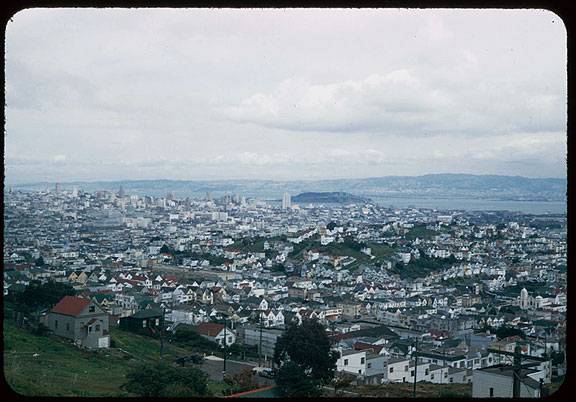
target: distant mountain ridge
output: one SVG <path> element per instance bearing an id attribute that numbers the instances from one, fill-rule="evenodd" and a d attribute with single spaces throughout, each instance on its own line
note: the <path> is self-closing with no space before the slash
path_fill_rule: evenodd
<path id="1" fill-rule="evenodd" d="M 342 204 L 353 203 L 368 202 L 371 200 L 368 198 L 356 196 L 345 192 L 305 192 L 292 197 L 291 198 L 292 202 L 299 203 L 344 203 Z"/>
<path id="2" fill-rule="evenodd" d="M 60 183 L 61 189 L 71 189 L 77 187 L 86 191 L 97 191 L 102 190 L 117 191 L 121 185 L 127 194 L 164 196 L 169 192 L 174 192 L 177 197 L 202 197 L 209 191 L 214 196 L 237 193 L 251 197 L 278 199 L 285 192 L 296 194 L 311 192 L 346 192 L 360 197 L 381 198 L 470 198 L 493 200 L 532 201 L 566 201 L 567 180 L 554 178 L 530 178 L 518 176 L 452 174 L 430 174 L 421 176 L 389 176 L 354 179 L 305 180 L 293 181 L 255 180 L 135 180 Z M 54 182 L 35 183 L 13 185 L 13 189 L 42 190 L 54 188 Z"/>

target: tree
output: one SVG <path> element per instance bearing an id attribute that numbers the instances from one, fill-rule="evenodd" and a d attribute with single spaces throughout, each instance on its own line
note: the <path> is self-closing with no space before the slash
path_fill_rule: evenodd
<path id="1" fill-rule="evenodd" d="M 502 326 L 497 329 L 495 333 L 498 339 L 501 339 L 517 335 L 521 337 L 521 338 L 525 338 L 525 335 L 523 331 L 519 329 L 505 326 Z"/>
<path id="2" fill-rule="evenodd" d="M 41 267 L 39 266 L 44 266 L 45 264 L 44 260 L 42 256 L 40 256 L 37 260 L 36 258 L 35 265 Z"/>
<path id="3" fill-rule="evenodd" d="M 276 379 L 276 383 L 281 394 L 282 395 L 288 397 L 317 397 L 321 395 L 320 389 L 312 378 L 306 374 L 300 365 L 292 361 L 287 361 L 279 370 Z"/>
<path id="4" fill-rule="evenodd" d="M 160 250 L 160 254 L 171 254 L 172 252 L 172 251 L 168 245 L 164 244 L 161 248 Z"/>
<path id="5" fill-rule="evenodd" d="M 59 302 L 63 297 L 68 295 L 72 296 L 76 293 L 73 287 L 67 284 L 50 281 L 43 285 L 40 281 L 32 280 L 22 293 L 15 295 L 15 301 L 18 307 L 18 310 L 24 312 L 31 312 L 43 307 L 50 308 Z"/>
<path id="6" fill-rule="evenodd" d="M 274 362 L 282 366 L 278 375 L 290 380 L 300 372 L 303 382 L 294 383 L 294 392 L 301 392 L 298 387 L 306 388 L 309 384 L 308 379 L 313 387 L 329 383 L 334 376 L 338 352 L 331 350 L 330 341 L 323 326 L 315 320 L 304 319 L 301 325 L 292 322 L 277 342 L 274 355 Z M 290 382 L 286 381 L 286 387 L 290 388 Z M 291 363 L 288 367 L 284 367 L 289 363 Z"/>
<path id="7" fill-rule="evenodd" d="M 154 364 L 147 364 L 137 367 L 125 375 L 128 380 L 123 387 L 129 392 L 144 397 L 189 397 L 208 396 L 209 392 L 207 386 L 207 375 L 195 367 L 177 368 L 168 365 L 162 362 L 158 362 Z"/>
<path id="8" fill-rule="evenodd" d="M 171 341 L 177 343 L 188 346 L 188 347 L 205 351 L 215 351 L 220 349 L 217 343 L 206 338 L 197 333 L 193 328 L 187 325 L 179 325 L 174 332 L 171 337 Z"/>
<path id="9" fill-rule="evenodd" d="M 334 390 L 337 395 L 338 391 L 349 386 L 355 380 L 355 376 L 349 373 L 345 372 L 339 372 L 334 378 L 333 380 Z"/>
<path id="10" fill-rule="evenodd" d="M 224 380 L 229 386 L 229 391 L 231 394 L 251 390 L 257 388 L 258 384 L 254 380 L 252 371 L 249 367 L 240 372 L 235 374 L 231 376 L 227 376 Z"/>

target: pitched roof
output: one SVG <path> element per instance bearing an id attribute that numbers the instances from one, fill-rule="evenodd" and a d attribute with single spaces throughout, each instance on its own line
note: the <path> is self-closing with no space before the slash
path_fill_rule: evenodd
<path id="1" fill-rule="evenodd" d="M 212 323 L 202 323 L 200 324 L 199 324 L 194 328 L 196 332 L 202 335 L 205 335 L 213 337 L 217 336 L 224 328 L 224 324 Z"/>
<path id="2" fill-rule="evenodd" d="M 375 345 L 362 342 L 356 342 L 353 346 L 355 350 L 369 350 L 371 349 L 374 353 L 379 354 L 383 347 L 383 345 Z"/>
<path id="3" fill-rule="evenodd" d="M 55 313 L 66 315 L 74 316 L 78 316 L 90 303 L 91 305 L 91 300 L 74 296 L 66 296 L 57 303 L 51 311 Z"/>

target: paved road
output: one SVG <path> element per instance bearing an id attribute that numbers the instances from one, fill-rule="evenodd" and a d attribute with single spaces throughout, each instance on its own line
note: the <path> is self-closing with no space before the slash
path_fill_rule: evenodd
<path id="1" fill-rule="evenodd" d="M 219 381 L 223 380 L 223 360 L 204 359 L 200 369 L 208 374 L 211 379 Z M 232 375 L 236 374 L 246 369 L 251 369 L 257 365 L 257 364 L 250 362 L 232 361 L 227 359 L 226 366 L 226 375 Z M 260 386 L 274 385 L 274 380 L 254 375 L 254 378 Z"/>

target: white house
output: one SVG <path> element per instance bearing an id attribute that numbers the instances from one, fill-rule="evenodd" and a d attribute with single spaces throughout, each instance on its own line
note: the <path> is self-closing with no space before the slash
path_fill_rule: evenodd
<path id="1" fill-rule="evenodd" d="M 349 350 L 340 350 L 340 356 L 336 363 L 337 367 L 337 371 L 343 371 L 358 375 L 365 375 L 366 371 L 366 351 L 364 350 L 361 351 L 349 349 Z"/>

